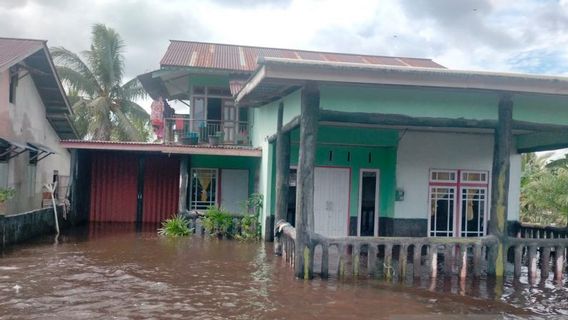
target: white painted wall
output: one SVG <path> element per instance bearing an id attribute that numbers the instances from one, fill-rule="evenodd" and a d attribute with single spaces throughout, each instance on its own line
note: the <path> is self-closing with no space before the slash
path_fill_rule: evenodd
<path id="1" fill-rule="evenodd" d="M 21 142 L 35 142 L 47 146 L 57 153 L 40 161 L 35 169 L 36 175 L 36 183 L 30 186 L 28 159 L 28 153 L 26 152 L 10 160 L 7 165 L 8 169 L 8 186 L 16 188 L 16 198 L 8 202 L 8 213 L 27 211 L 40 208 L 42 187 L 44 183 L 52 182 L 53 170 L 58 170 L 60 175 L 70 175 L 70 153 L 59 145 L 59 138 L 47 120 L 45 108 L 30 75 L 21 73 L 16 92 L 16 104 L 9 103 L 9 79 L 8 70 L 0 74 L 0 137 Z"/>
<path id="2" fill-rule="evenodd" d="M 395 201 L 395 218 L 428 218 L 428 185 L 430 169 L 459 169 L 482 170 L 491 172 L 493 155 L 493 137 L 489 134 L 471 134 L 436 132 L 430 132 L 409 131 L 403 135 L 398 148 L 397 173 L 397 187 L 405 191 L 404 201 Z M 518 220 L 520 204 L 519 200 L 520 194 L 520 155 L 511 155 L 511 164 L 510 187 L 508 220 Z M 489 194 L 488 205 L 489 210 L 490 198 Z"/>

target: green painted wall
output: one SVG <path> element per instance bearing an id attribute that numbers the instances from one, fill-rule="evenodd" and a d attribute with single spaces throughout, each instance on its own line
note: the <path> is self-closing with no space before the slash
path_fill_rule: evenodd
<path id="1" fill-rule="evenodd" d="M 227 156 L 198 155 L 197 155 L 190 155 L 190 168 L 208 168 L 231 169 L 246 169 L 249 173 L 249 182 L 248 191 L 249 195 L 255 192 L 255 177 L 256 171 L 260 162 L 260 158 L 249 157 Z"/>
<path id="2" fill-rule="evenodd" d="M 278 106 L 281 101 L 284 103 L 284 108 L 283 123 L 285 124 L 291 120 L 291 119 L 300 114 L 301 108 L 301 92 L 299 91 L 294 92 L 287 96 L 282 100 L 279 100 L 261 107 L 253 109 L 252 130 L 251 134 L 253 146 L 262 146 L 263 141 L 265 141 L 266 137 L 270 136 L 276 133 L 277 127 L 277 122 Z"/>
<path id="3" fill-rule="evenodd" d="M 553 124 L 568 125 L 568 97 L 558 96 L 531 95 L 531 96 L 521 94 L 513 96 L 513 118 L 516 120 L 545 123 Z"/>
<path id="4" fill-rule="evenodd" d="M 394 130 L 385 130 L 366 128 L 336 127 L 327 127 L 321 126 L 318 135 L 318 145 L 316 153 L 316 166 L 329 166 L 346 167 L 351 169 L 350 206 L 350 216 L 358 216 L 360 169 L 380 169 L 379 216 L 384 217 L 393 217 L 396 185 L 396 164 L 397 154 L 398 132 Z M 295 130 L 292 134 L 291 165 L 297 165 L 299 152 L 299 130 Z M 329 159 L 329 151 L 333 152 L 332 160 Z M 351 145 L 342 144 L 344 140 L 349 141 Z M 348 161 L 348 153 L 350 153 L 350 158 Z"/>
<path id="5" fill-rule="evenodd" d="M 200 74 L 198 75 L 189 75 L 189 87 L 196 86 L 205 86 L 220 87 L 224 87 L 229 88 L 229 74 L 221 75 L 212 75 Z"/>
<path id="6" fill-rule="evenodd" d="M 323 109 L 340 111 L 395 114 L 423 117 L 463 118 L 478 119 L 497 119 L 498 96 L 494 94 L 483 94 L 479 92 L 472 92 L 468 93 L 446 90 L 422 88 L 406 88 L 378 87 L 323 85 L 320 88 L 320 104 Z"/>

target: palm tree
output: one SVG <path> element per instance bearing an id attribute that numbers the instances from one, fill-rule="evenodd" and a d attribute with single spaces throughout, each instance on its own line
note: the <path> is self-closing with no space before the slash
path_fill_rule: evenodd
<path id="1" fill-rule="evenodd" d="M 123 84 L 124 66 L 124 59 L 123 55 L 124 43 L 116 31 L 101 24 L 95 24 L 92 29 L 92 42 L 90 50 L 82 52 L 80 56 L 62 47 L 51 48 L 51 53 L 57 65 L 58 74 L 66 85 L 75 115 L 75 125 L 83 138 L 97 140 L 119 140 L 140 141 L 148 138 L 149 120 L 149 114 L 133 100 L 144 98 L 146 94 L 139 81 L 135 78 Z"/>

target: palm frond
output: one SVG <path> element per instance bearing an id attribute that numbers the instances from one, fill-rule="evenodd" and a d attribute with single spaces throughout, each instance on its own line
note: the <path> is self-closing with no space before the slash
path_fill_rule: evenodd
<path id="1" fill-rule="evenodd" d="M 56 68 L 59 75 L 63 82 L 68 86 L 71 91 L 75 91 L 78 93 L 83 93 L 92 98 L 96 95 L 98 88 L 96 84 L 91 81 L 87 78 L 81 73 L 68 67 L 61 66 L 57 66 Z"/>
<path id="2" fill-rule="evenodd" d="M 131 116 L 142 120 L 147 120 L 151 117 L 150 116 L 146 110 L 136 103 L 132 101 L 126 100 L 119 100 L 118 103 L 120 104 L 122 111 Z"/>
<path id="3" fill-rule="evenodd" d="M 101 88 L 94 75 L 90 68 L 84 63 L 78 55 L 62 47 L 54 47 L 50 49 L 51 54 L 59 69 L 65 67 L 75 71 L 83 77 L 84 82 L 83 87 L 88 88 L 95 88 L 95 91 L 101 91 Z M 70 80 L 64 77 L 64 75 L 60 74 L 61 78 L 68 81 Z"/>
<path id="4" fill-rule="evenodd" d="M 143 99 L 147 97 L 147 93 L 140 82 L 137 78 L 133 78 L 121 86 L 120 98 L 126 100 L 130 100 Z"/>
<path id="5" fill-rule="evenodd" d="M 95 72 L 95 76 L 108 96 L 112 97 L 116 92 L 120 86 L 124 70 L 124 62 L 123 53 L 124 43 L 118 34 L 112 28 L 108 28 L 104 25 L 100 24 L 94 24 L 92 31 L 93 36 L 90 51 L 85 52 L 89 62 Z"/>
<path id="6" fill-rule="evenodd" d="M 117 123 L 119 128 L 120 127 L 126 134 L 128 142 L 129 141 L 140 141 L 143 139 L 142 138 L 137 130 L 130 120 L 123 111 L 118 108 L 114 108 L 113 112 L 116 117 Z"/>
<path id="7" fill-rule="evenodd" d="M 105 97 L 99 97 L 87 104 L 89 111 L 89 116 L 90 120 L 88 132 L 92 139 L 97 140 L 110 140 L 110 133 L 113 126 L 110 116 L 111 113 L 108 99 Z"/>

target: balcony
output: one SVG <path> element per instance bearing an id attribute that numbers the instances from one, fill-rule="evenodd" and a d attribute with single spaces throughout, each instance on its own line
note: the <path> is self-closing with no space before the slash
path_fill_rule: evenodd
<path id="1" fill-rule="evenodd" d="M 164 130 L 164 144 L 171 144 L 201 145 L 206 144 L 214 146 L 217 145 L 238 145 L 249 146 L 251 145 L 248 122 L 244 121 L 214 120 L 196 120 L 178 116 L 179 117 L 169 118 L 165 119 L 166 126 Z"/>

